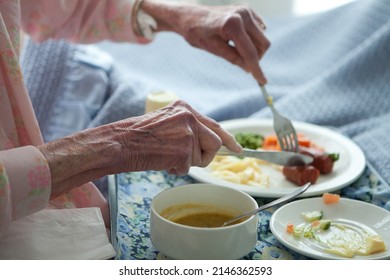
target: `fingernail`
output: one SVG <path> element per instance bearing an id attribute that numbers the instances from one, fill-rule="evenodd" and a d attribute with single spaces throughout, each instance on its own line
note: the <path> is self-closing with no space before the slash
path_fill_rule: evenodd
<path id="1" fill-rule="evenodd" d="M 235 149 L 236 147 L 235 152 L 241 152 L 243 148 L 238 142 L 234 143 L 236 144 L 236 146 Z"/>

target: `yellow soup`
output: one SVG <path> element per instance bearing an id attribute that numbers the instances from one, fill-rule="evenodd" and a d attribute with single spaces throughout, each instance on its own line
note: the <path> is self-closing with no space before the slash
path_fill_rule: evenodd
<path id="1" fill-rule="evenodd" d="M 201 204 L 187 204 L 174 205 L 164 210 L 160 213 L 161 216 L 173 222 L 180 224 L 189 226 L 198 227 L 211 228 L 220 227 L 228 220 L 238 215 L 239 214 L 230 209 L 224 209 L 216 207 L 211 205 Z"/>

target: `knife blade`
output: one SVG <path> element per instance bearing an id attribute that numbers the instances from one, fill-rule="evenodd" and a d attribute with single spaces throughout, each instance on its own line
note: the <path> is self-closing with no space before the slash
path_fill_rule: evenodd
<path id="1" fill-rule="evenodd" d="M 219 151 L 218 151 L 216 155 L 223 156 L 229 156 L 227 155 L 242 157 L 250 157 L 259 159 L 275 164 L 285 166 L 297 166 L 310 164 L 313 160 L 313 158 L 309 156 L 293 152 L 281 151 L 256 150 L 248 149 L 244 148 L 241 153 L 232 152 L 225 147 L 221 147 Z"/>

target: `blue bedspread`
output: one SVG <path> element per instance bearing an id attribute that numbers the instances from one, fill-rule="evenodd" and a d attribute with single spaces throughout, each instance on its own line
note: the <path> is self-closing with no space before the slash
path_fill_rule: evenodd
<path id="1" fill-rule="evenodd" d="M 83 128 L 94 126 L 143 113 L 145 95 L 156 90 L 166 90 L 174 92 L 198 110 L 220 121 L 239 117 L 266 118 L 271 117 L 270 111 L 266 106 L 256 83 L 249 74 L 221 59 L 201 50 L 193 48 L 177 35 L 166 33 L 159 34 L 153 42 L 145 46 L 104 42 L 91 47 L 51 41 L 41 44 L 35 44 L 28 40 L 21 59 L 24 74 L 45 140 L 51 140 Z M 274 98 L 276 108 L 290 119 L 335 127 L 355 141 L 364 151 L 368 160 L 386 182 L 390 182 L 390 7 L 390 1 L 376 0 L 359 0 L 325 13 L 299 18 L 268 19 L 267 34 L 273 44 L 261 63 L 269 80 L 268 91 Z"/>

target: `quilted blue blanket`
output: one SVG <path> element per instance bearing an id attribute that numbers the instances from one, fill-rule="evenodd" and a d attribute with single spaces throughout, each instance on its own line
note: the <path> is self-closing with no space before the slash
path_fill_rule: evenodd
<path id="1" fill-rule="evenodd" d="M 22 53 L 21 63 L 28 87 L 45 140 L 51 140 L 75 131 L 143 113 L 145 96 L 152 91 L 161 90 L 171 91 L 200 111 L 220 121 L 229 119 L 245 117 L 256 118 L 270 118 L 271 114 L 264 101 L 256 83 L 250 75 L 220 58 L 190 46 L 179 36 L 169 33 L 158 34 L 153 42 L 147 45 L 123 44 L 105 42 L 91 46 L 70 44 L 62 41 L 49 41 L 42 44 L 36 44 L 28 40 Z M 274 97 L 276 109 L 293 120 L 335 127 L 352 139 L 364 150 L 368 161 L 386 182 L 390 181 L 390 0 L 359 0 L 336 9 L 319 14 L 297 18 L 268 19 L 267 34 L 273 45 L 260 63 L 269 81 L 267 90 Z"/>

